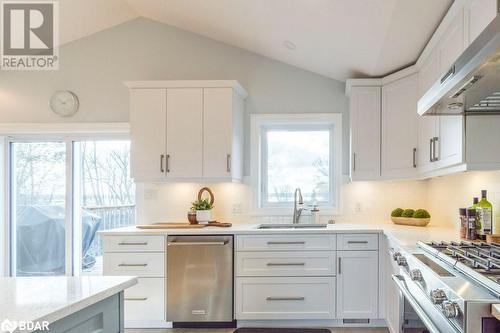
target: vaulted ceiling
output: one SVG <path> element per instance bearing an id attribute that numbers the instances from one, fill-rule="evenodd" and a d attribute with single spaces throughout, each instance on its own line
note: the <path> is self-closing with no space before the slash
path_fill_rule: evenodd
<path id="1" fill-rule="evenodd" d="M 423 48 L 451 4 L 452 0 L 238 0 L 60 0 L 60 32 L 62 44 L 141 16 L 189 31 L 339 80 L 344 80 L 351 77 L 381 76 L 415 62 Z"/>

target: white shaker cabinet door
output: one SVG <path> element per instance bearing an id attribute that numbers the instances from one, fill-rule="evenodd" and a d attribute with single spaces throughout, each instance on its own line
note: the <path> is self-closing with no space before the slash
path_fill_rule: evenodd
<path id="1" fill-rule="evenodd" d="M 166 142 L 166 89 L 141 89 L 131 89 L 130 101 L 131 105 L 130 114 L 131 161 L 131 176 L 136 181 L 148 181 L 159 180 L 163 178 L 165 174 Z"/>
<path id="2" fill-rule="evenodd" d="M 203 176 L 207 178 L 227 178 L 231 176 L 232 139 L 233 119 L 233 90 L 230 88 L 204 88 L 204 95 L 203 136 L 204 136 L 203 145 Z"/>
<path id="3" fill-rule="evenodd" d="M 382 178 L 387 179 L 415 178 L 417 174 L 417 162 L 418 128 L 416 125 L 418 118 L 416 106 L 417 104 L 418 80 L 417 73 L 384 86 L 382 90 L 382 167 L 381 172 Z"/>
<path id="4" fill-rule="evenodd" d="M 430 88 L 438 79 L 440 76 L 440 72 L 438 52 L 434 49 L 424 61 L 418 73 L 418 97 L 421 98 Z"/>
<path id="5" fill-rule="evenodd" d="M 166 170 L 168 178 L 187 179 L 202 178 L 203 138 L 203 88 L 167 88 L 167 153 Z"/>
<path id="6" fill-rule="evenodd" d="M 476 38 L 497 15 L 498 11 L 498 0 L 472 0 L 467 3 L 465 7 L 465 18 L 467 33 L 467 45 L 473 42 Z"/>
<path id="7" fill-rule="evenodd" d="M 435 169 L 435 164 L 433 161 L 433 142 L 434 138 L 438 135 L 438 127 L 439 121 L 438 117 L 430 116 L 420 116 L 418 119 L 418 142 L 419 142 L 417 150 L 418 160 L 417 164 L 419 173 L 424 173 L 429 172 Z"/>
<path id="8" fill-rule="evenodd" d="M 441 116 L 439 119 L 439 130 L 438 141 L 436 142 L 436 146 L 437 168 L 443 168 L 448 167 L 463 163 L 463 144 L 464 120 L 463 116 Z"/>
<path id="9" fill-rule="evenodd" d="M 438 49 L 440 68 L 440 73 L 441 77 L 445 75 L 450 69 L 453 64 L 457 58 L 461 55 L 465 48 L 464 19 L 464 11 L 462 8 L 453 20 L 448 28 L 444 34 L 443 38 L 439 41 Z"/>
<path id="10" fill-rule="evenodd" d="M 381 105 L 381 87 L 354 87 L 351 89 L 350 102 L 351 143 L 351 164 L 350 168 L 352 180 L 371 180 L 380 178 L 380 127 Z"/>
<path id="11" fill-rule="evenodd" d="M 378 307 L 379 299 L 378 295 L 379 289 L 378 276 L 379 272 L 378 267 L 378 251 L 337 251 L 338 260 L 337 267 L 337 319 L 378 319 Z"/>

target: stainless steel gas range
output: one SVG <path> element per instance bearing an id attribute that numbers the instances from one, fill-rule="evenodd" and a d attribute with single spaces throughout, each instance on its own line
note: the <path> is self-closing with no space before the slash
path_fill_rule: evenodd
<path id="1" fill-rule="evenodd" d="M 401 249 L 392 251 L 391 257 L 400 267 L 399 274 L 393 274 L 392 278 L 400 293 L 400 309 L 401 323 L 400 332 L 462 333 L 500 333 L 500 322 L 491 315 L 491 305 L 500 303 L 500 244 L 494 244 L 463 242 L 434 242 L 428 243 L 418 242 L 418 248 L 409 252 Z"/>

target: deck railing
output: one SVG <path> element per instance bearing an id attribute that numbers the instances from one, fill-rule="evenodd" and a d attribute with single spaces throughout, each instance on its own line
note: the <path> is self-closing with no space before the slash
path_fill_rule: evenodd
<path id="1" fill-rule="evenodd" d="M 119 228 L 129 226 L 135 224 L 135 205 L 117 205 L 115 206 L 91 206 L 83 207 L 84 210 L 100 217 L 102 219 L 98 230 L 106 230 Z M 102 255 L 102 241 L 100 236 L 96 236 L 89 249 L 88 254 L 97 257 Z"/>

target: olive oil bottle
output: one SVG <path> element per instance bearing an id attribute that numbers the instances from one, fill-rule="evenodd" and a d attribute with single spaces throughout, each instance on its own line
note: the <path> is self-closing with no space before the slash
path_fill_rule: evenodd
<path id="1" fill-rule="evenodd" d="M 481 194 L 481 199 L 478 204 L 477 210 L 479 214 L 480 224 L 481 226 L 480 235 L 483 240 L 487 234 L 492 234 L 492 220 L 493 214 L 492 209 L 492 205 L 487 199 L 487 191 L 482 189 Z"/>

